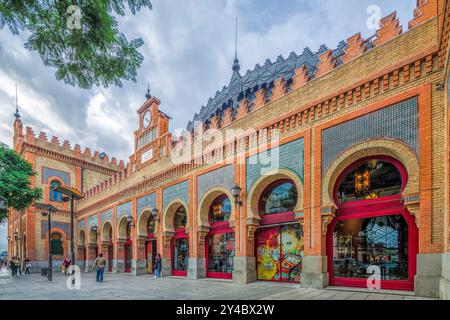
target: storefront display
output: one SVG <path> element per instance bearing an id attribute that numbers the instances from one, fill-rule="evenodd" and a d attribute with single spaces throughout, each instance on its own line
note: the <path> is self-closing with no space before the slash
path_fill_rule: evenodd
<path id="1" fill-rule="evenodd" d="M 303 251 L 303 233 L 300 224 L 293 224 L 267 228 L 263 228 L 258 232 L 257 239 L 257 266 L 258 280 L 282 281 L 289 282 L 300 282 L 300 277 L 302 269 Z"/>
<path id="2" fill-rule="evenodd" d="M 417 228 L 413 218 L 404 208 L 401 199 L 401 193 L 406 184 L 407 178 L 406 172 L 401 163 L 388 156 L 377 158 L 367 158 L 357 161 L 341 174 L 337 181 L 337 186 L 335 190 L 335 197 L 338 207 L 335 220 L 330 224 L 327 239 L 327 253 L 329 261 L 330 279 L 330 284 L 348 286 L 367 287 L 367 278 L 379 277 L 381 288 L 404 290 L 413 290 L 416 263 L 414 258 L 417 252 Z M 372 270 L 377 271 L 374 275 Z"/>

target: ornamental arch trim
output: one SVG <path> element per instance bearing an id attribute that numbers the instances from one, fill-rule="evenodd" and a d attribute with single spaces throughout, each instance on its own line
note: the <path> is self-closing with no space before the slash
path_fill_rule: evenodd
<path id="1" fill-rule="evenodd" d="M 163 232 L 175 232 L 174 225 L 174 218 L 176 210 L 181 206 L 185 207 L 187 217 L 185 229 L 188 230 L 188 229 L 190 225 L 189 212 L 189 208 L 185 201 L 180 199 L 173 199 L 167 206 L 163 214 Z"/>
<path id="2" fill-rule="evenodd" d="M 271 171 L 265 175 L 258 178 L 254 183 L 248 194 L 246 203 L 247 209 L 247 222 L 255 224 L 255 223 L 259 224 L 261 217 L 259 213 L 259 202 L 262 195 L 268 186 L 275 182 L 279 180 L 287 179 L 293 182 L 297 190 L 297 202 L 294 211 L 297 214 L 303 213 L 303 209 L 304 205 L 303 203 L 304 199 L 303 182 L 298 175 L 294 171 L 287 169 L 282 168 Z"/>
<path id="3" fill-rule="evenodd" d="M 356 161 L 362 158 L 374 156 L 389 156 L 401 162 L 408 174 L 408 181 L 402 193 L 403 199 L 410 197 L 419 195 L 419 173 L 420 169 L 419 162 L 415 151 L 401 141 L 392 139 L 376 139 L 357 144 L 349 148 L 342 153 L 333 161 L 324 175 L 321 194 L 322 198 L 322 208 L 337 208 L 333 195 L 333 191 L 338 178 L 343 171 Z"/>
<path id="4" fill-rule="evenodd" d="M 231 204 L 231 211 L 229 221 L 230 226 L 234 228 L 235 220 L 235 209 L 234 198 L 232 195 L 230 190 L 224 187 L 213 187 L 206 192 L 202 197 L 199 203 L 197 216 L 198 220 L 198 228 L 201 229 L 202 227 L 206 228 L 210 228 L 209 217 L 209 211 L 210 207 L 215 199 L 220 195 L 225 194 L 230 200 Z"/>

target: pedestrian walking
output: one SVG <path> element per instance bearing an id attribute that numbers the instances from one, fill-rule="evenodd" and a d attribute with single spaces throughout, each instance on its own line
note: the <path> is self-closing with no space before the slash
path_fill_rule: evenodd
<path id="1" fill-rule="evenodd" d="M 22 276 L 22 262 L 20 258 L 21 257 L 16 257 L 17 261 L 16 262 L 17 267 L 16 268 L 19 273 L 20 276 Z"/>
<path id="2" fill-rule="evenodd" d="M 25 261 L 25 274 L 31 274 L 30 270 L 32 266 L 32 265 L 29 258 L 26 258 Z"/>
<path id="3" fill-rule="evenodd" d="M 17 272 L 16 273 L 15 257 L 16 256 L 12 256 L 9 262 L 9 266 L 11 273 L 12 277 L 15 277 Z"/>
<path id="4" fill-rule="evenodd" d="M 70 266 L 72 262 L 70 257 L 67 256 L 64 260 L 62 264 L 62 270 L 65 275 L 66 277 L 67 275 L 68 269 Z"/>
<path id="5" fill-rule="evenodd" d="M 101 252 L 95 260 L 93 266 L 93 271 L 96 271 L 96 281 L 99 282 L 103 282 L 104 270 L 106 266 L 106 261 L 103 257 L 103 255 Z"/>
<path id="6" fill-rule="evenodd" d="M 162 261 L 160 254 L 158 253 L 155 258 L 155 274 L 154 278 L 161 277 Z"/>
<path id="7" fill-rule="evenodd" d="M 13 260 L 14 264 L 15 276 L 17 276 L 18 272 L 21 276 L 22 275 L 21 268 L 20 257 L 19 259 L 16 255 Z"/>

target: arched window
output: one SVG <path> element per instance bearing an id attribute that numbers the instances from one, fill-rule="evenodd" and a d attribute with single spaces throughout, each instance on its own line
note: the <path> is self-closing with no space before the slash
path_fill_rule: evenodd
<path id="1" fill-rule="evenodd" d="M 186 210 L 184 206 L 180 206 L 176 211 L 174 215 L 174 229 L 177 230 L 186 226 L 187 219 L 187 215 Z"/>
<path id="2" fill-rule="evenodd" d="M 380 198 L 386 196 L 397 195 L 401 193 L 402 185 L 402 178 L 399 169 L 392 163 L 384 160 L 374 159 L 369 159 L 358 163 L 346 174 L 337 191 L 337 199 L 339 203 Z"/>
<path id="3" fill-rule="evenodd" d="M 50 201 L 61 202 L 62 202 L 62 193 L 60 192 L 52 191 L 56 188 L 61 186 L 61 184 L 57 181 L 55 180 L 51 182 L 50 187 Z"/>
<path id="4" fill-rule="evenodd" d="M 294 211 L 297 201 L 298 196 L 296 187 L 291 181 L 287 180 L 280 180 L 268 186 L 263 193 L 260 200 L 260 206 L 259 211 L 261 215 L 270 214 L 274 214 Z"/>
<path id="5" fill-rule="evenodd" d="M 215 199 L 210 207 L 209 213 L 209 217 L 210 223 L 212 223 L 228 221 L 229 218 L 231 213 L 231 203 L 228 197 L 225 194 L 220 196 Z"/>
<path id="6" fill-rule="evenodd" d="M 56 232 L 55 232 L 51 234 L 50 247 L 51 245 L 51 254 L 54 255 L 64 255 L 63 245 L 62 236 L 60 233 Z"/>
<path id="7" fill-rule="evenodd" d="M 147 234 L 150 235 L 155 233 L 155 222 L 152 215 L 150 215 L 147 221 Z"/>

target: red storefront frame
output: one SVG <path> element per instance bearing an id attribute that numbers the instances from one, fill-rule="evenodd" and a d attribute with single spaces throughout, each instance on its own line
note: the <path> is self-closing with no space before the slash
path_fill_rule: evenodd
<path id="1" fill-rule="evenodd" d="M 209 241 L 210 237 L 217 234 L 234 233 L 233 229 L 230 226 L 228 221 L 224 221 L 226 222 L 220 222 L 212 223 L 211 226 L 211 230 L 206 238 L 205 245 L 205 250 L 206 270 L 206 274 L 207 278 L 228 279 L 232 279 L 232 272 L 227 273 L 221 272 L 212 272 L 208 271 L 209 269 Z"/>
<path id="2" fill-rule="evenodd" d="M 171 243 L 171 251 L 172 271 L 172 275 L 175 276 L 181 276 L 186 277 L 187 275 L 187 270 L 184 271 L 180 270 L 174 270 L 174 248 L 175 240 L 182 239 L 188 239 L 188 235 L 186 232 L 184 227 L 175 231 L 175 235 Z"/>
<path id="3" fill-rule="evenodd" d="M 400 173 L 402 182 L 401 189 L 403 193 L 408 178 L 406 170 L 398 160 L 388 156 L 373 156 L 360 159 L 349 166 L 338 178 L 333 191 L 335 203 L 337 203 L 338 207 L 336 218 L 332 221 L 328 227 L 326 248 L 328 259 L 329 283 L 332 286 L 363 287 L 367 287 L 367 278 L 360 279 L 336 277 L 334 276 L 333 261 L 333 232 L 337 222 L 348 220 L 383 216 L 398 215 L 402 215 L 408 225 L 408 280 L 381 280 L 381 289 L 410 291 L 414 291 L 414 277 L 416 273 L 416 257 L 418 250 L 418 231 L 414 218 L 404 207 L 401 195 L 388 196 L 376 199 L 355 201 L 340 204 L 337 199 L 337 190 L 341 183 L 350 172 L 353 169 L 359 164 L 371 159 L 383 160 L 387 161 L 396 166 Z"/>

